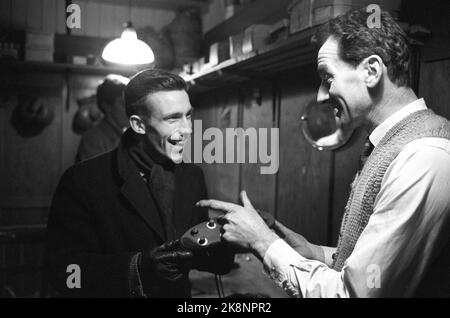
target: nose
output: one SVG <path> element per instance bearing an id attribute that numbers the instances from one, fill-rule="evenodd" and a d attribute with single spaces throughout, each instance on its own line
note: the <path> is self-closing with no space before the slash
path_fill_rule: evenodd
<path id="1" fill-rule="evenodd" d="M 182 120 L 181 119 L 180 129 L 180 133 L 182 133 L 184 135 L 188 135 L 192 134 L 192 123 L 191 119 L 185 116 L 184 116 Z"/>
<path id="2" fill-rule="evenodd" d="M 326 84 L 325 84 L 322 82 L 319 88 L 317 96 L 317 103 L 323 103 L 329 100 L 330 96 L 329 95 L 329 89 Z"/>

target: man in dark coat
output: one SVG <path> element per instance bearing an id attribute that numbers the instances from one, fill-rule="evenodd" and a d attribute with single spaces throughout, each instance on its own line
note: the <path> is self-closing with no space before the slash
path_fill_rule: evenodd
<path id="1" fill-rule="evenodd" d="M 134 75 L 125 91 L 125 104 L 131 127 L 125 132 L 117 149 L 73 166 L 64 173 L 54 196 L 48 224 L 46 255 L 47 272 L 53 285 L 63 296 L 102 297 L 190 297 L 188 272 L 191 267 L 222 274 L 228 272 L 233 262 L 232 254 L 227 251 L 221 251 L 206 256 L 193 258 L 193 253 L 182 248 L 177 239 L 190 227 L 208 219 L 207 210 L 195 206 L 195 202 L 208 197 L 201 169 L 191 164 L 182 163 L 183 148 L 192 130 L 191 116 L 192 110 L 186 90 L 186 83 L 178 76 L 158 70 L 147 70 Z"/>

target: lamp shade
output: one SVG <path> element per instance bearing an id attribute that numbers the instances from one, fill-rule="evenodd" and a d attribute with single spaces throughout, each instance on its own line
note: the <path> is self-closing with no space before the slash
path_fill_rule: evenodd
<path id="1" fill-rule="evenodd" d="M 155 59 L 154 54 L 150 47 L 144 42 L 138 39 L 136 32 L 129 21 L 120 38 L 113 40 L 107 44 L 102 53 L 102 58 L 108 62 L 126 65 L 139 65 L 152 63 Z"/>

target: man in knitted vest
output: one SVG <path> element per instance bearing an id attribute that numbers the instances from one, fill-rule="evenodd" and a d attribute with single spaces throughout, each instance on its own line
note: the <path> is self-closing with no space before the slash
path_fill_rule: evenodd
<path id="1" fill-rule="evenodd" d="M 380 26 L 368 24 L 370 14 L 365 8 L 350 12 L 327 23 L 315 38 L 319 48 L 317 59 L 318 72 L 322 80 L 317 97 L 318 103 L 327 102 L 334 105 L 338 126 L 348 129 L 364 127 L 374 149 L 355 178 L 342 223 L 337 248 L 318 246 L 310 243 L 303 237 L 277 222 L 275 232 L 270 230 L 260 218 L 244 192 L 240 195 L 244 206 L 213 200 L 199 201 L 199 206 L 215 208 L 226 212 L 223 239 L 252 250 L 263 262 L 268 273 L 291 297 L 383 297 L 450 296 L 450 168 L 450 123 L 427 108 L 424 100 L 417 97 L 409 85 L 409 68 L 410 54 L 407 37 L 389 14 L 381 11 Z"/>

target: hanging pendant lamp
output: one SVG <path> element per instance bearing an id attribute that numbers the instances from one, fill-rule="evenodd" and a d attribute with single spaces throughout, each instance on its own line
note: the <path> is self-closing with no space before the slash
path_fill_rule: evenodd
<path id="1" fill-rule="evenodd" d="M 155 59 L 154 54 L 150 47 L 144 42 L 137 38 L 136 30 L 133 27 L 131 22 L 128 22 L 125 26 L 120 38 L 113 40 L 107 44 L 102 53 L 102 58 L 106 61 L 113 63 L 125 65 L 143 65 L 152 63 Z"/>

